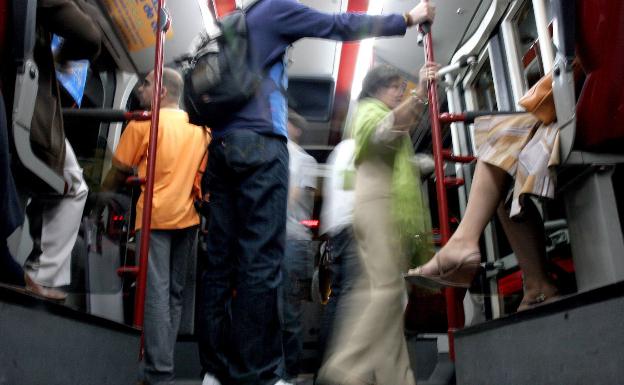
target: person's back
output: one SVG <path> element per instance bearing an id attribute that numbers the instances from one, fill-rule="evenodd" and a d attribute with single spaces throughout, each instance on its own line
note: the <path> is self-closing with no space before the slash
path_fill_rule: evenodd
<path id="1" fill-rule="evenodd" d="M 194 207 L 194 188 L 198 188 L 195 178 L 203 157 L 206 155 L 209 135 L 204 128 L 193 125 L 188 122 L 188 115 L 182 110 L 171 108 L 161 108 L 160 113 L 158 132 L 157 151 L 152 208 L 152 229 L 169 229 L 184 228 L 198 223 L 198 217 Z M 138 174 L 141 178 L 146 176 L 147 157 L 147 150 L 149 139 L 150 121 L 132 122 L 126 127 L 128 141 L 121 142 L 117 149 L 116 160 L 121 162 L 123 166 L 138 165 Z M 140 229 L 143 209 L 143 192 L 137 202 L 136 227 Z"/>

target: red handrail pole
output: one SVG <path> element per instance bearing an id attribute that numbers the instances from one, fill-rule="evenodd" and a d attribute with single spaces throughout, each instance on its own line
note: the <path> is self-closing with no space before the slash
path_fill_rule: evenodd
<path id="1" fill-rule="evenodd" d="M 450 237 L 450 231 L 448 211 L 448 203 L 445 184 L 443 152 L 441 130 L 441 125 L 439 119 L 439 110 L 437 90 L 437 81 L 434 79 L 428 81 L 429 115 L 431 119 L 433 149 L 436 183 L 436 190 L 438 209 L 439 224 L 442 248 L 447 243 Z M 445 288 L 445 294 L 448 324 L 449 354 L 452 361 L 455 357 L 454 342 L 454 332 L 460 328 L 460 319 L 463 319 L 462 309 L 457 305 L 458 298 L 456 290 L 452 288 Z M 430 31 L 424 36 L 425 62 L 435 62 L 433 47 L 432 35 Z"/>
<path id="2" fill-rule="evenodd" d="M 148 146 L 148 153 L 146 177 L 146 183 L 144 193 L 144 203 L 141 230 L 140 245 L 139 272 L 137 277 L 136 286 L 134 314 L 134 326 L 138 328 L 142 328 L 144 319 L 144 310 L 146 286 L 150 235 L 151 231 L 151 222 L 152 204 L 155 172 L 159 117 L 160 103 L 160 98 L 162 86 L 163 59 L 164 47 L 164 39 L 166 30 L 162 19 L 165 0 L 158 0 L 157 19 L 157 27 L 155 51 L 154 78 L 154 89 L 152 97 L 152 109 L 150 131 L 150 138 Z"/>

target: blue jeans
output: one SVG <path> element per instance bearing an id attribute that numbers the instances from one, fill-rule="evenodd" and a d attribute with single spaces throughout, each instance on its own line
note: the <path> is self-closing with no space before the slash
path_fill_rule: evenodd
<path id="1" fill-rule="evenodd" d="M 352 227 L 348 226 L 343 229 L 329 239 L 328 244 L 332 261 L 330 265 L 331 277 L 331 294 L 322 316 L 321 321 L 321 326 L 319 338 L 320 356 L 323 357 L 332 337 L 332 333 L 336 318 L 346 311 L 346 307 L 349 306 L 349 301 L 345 299 L 352 290 L 363 273 L 361 263 L 358 254 L 357 245 Z"/>
<path id="2" fill-rule="evenodd" d="M 281 340 L 278 313 L 278 290 L 281 284 L 281 265 L 284 253 L 288 180 L 288 154 L 285 139 L 261 135 L 249 130 L 235 130 L 212 142 L 209 149 L 209 164 L 202 183 L 210 192 L 210 213 L 207 248 L 205 257 L 198 327 L 200 359 L 204 371 L 213 374 L 223 384 L 273 385 L 278 379 L 276 371 L 281 359 Z"/>
<path id="3" fill-rule="evenodd" d="M 298 376 L 300 369 L 299 363 L 303 347 L 303 332 L 301 323 L 302 311 L 302 302 L 309 290 L 313 273 L 314 257 L 311 240 L 301 240 L 287 239 L 285 256 L 282 264 L 283 282 L 280 292 L 280 310 L 282 325 L 282 337 L 283 361 L 278 371 L 282 378 L 289 380 Z"/>
<path id="4" fill-rule="evenodd" d="M 145 355 L 143 369 L 144 378 L 149 385 L 174 384 L 174 351 L 182 313 L 183 295 L 186 279 L 189 256 L 193 251 L 197 233 L 197 227 L 193 226 L 185 229 L 167 230 L 151 230 L 150 239 L 144 322 L 144 335 Z M 137 245 L 140 244 L 140 232 L 137 232 Z"/>

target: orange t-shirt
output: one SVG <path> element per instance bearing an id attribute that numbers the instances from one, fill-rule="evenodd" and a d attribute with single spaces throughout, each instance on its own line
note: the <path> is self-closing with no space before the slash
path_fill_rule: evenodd
<path id="1" fill-rule="evenodd" d="M 152 229 L 181 229 L 199 224 L 199 217 L 194 207 L 194 198 L 200 196 L 198 172 L 202 173 L 206 165 L 207 149 L 211 138 L 209 130 L 190 124 L 186 112 L 176 109 L 162 108 L 160 111 L 152 208 L 151 225 Z M 131 121 L 122 134 L 113 161 L 115 166 L 125 169 L 138 166 L 138 177 L 146 177 L 147 156 L 150 128 L 150 121 Z M 136 230 L 141 229 L 144 195 L 144 185 L 138 201 L 135 225 Z"/>

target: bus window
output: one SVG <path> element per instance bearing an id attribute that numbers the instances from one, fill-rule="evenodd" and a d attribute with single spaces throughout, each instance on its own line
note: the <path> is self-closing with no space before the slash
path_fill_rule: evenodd
<path id="1" fill-rule="evenodd" d="M 518 13 L 515 22 L 517 34 L 517 44 L 521 58 L 524 77 L 529 88 L 532 86 L 545 74 L 544 65 L 538 41 L 538 34 L 536 18 L 532 1 L 526 1 Z M 550 7 L 546 7 L 547 15 L 546 13 L 547 20 L 553 20 L 550 11 Z"/>
<path id="2" fill-rule="evenodd" d="M 91 191 L 98 191 L 102 176 L 102 171 L 109 125 L 108 123 L 101 123 L 95 120 L 78 121 L 74 119 L 65 119 L 64 125 L 65 133 L 73 148 L 80 164 L 83 169 L 83 175 Z M 112 104 L 112 96 L 114 92 L 114 75 L 112 71 L 100 72 L 90 69 L 87 78 L 85 89 L 80 108 L 110 108 Z M 64 108 L 76 108 L 76 102 L 63 87 L 59 87 L 61 94 L 61 103 Z"/>
<path id="3" fill-rule="evenodd" d="M 496 111 L 498 108 L 494 86 L 494 82 L 489 58 L 486 58 L 486 61 L 476 76 L 475 82 L 473 86 L 477 110 Z"/>

